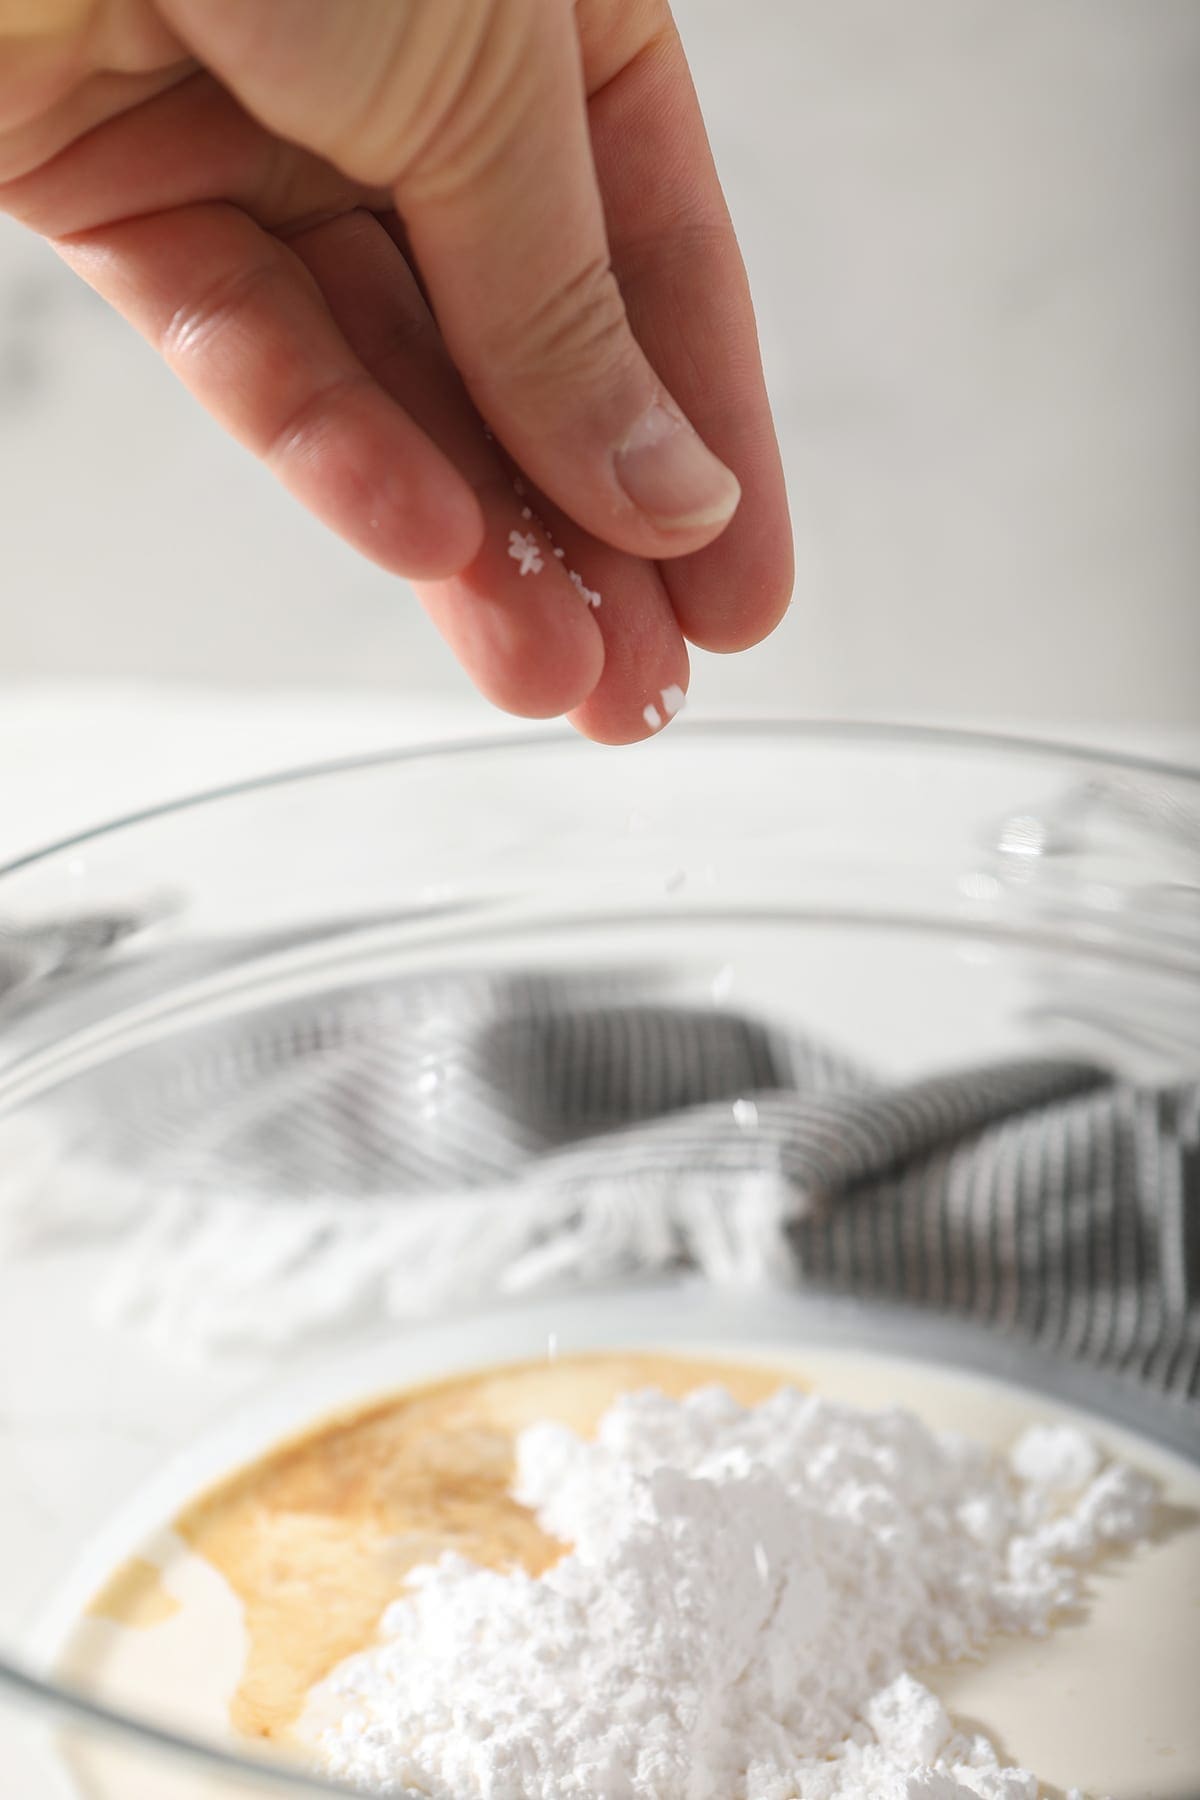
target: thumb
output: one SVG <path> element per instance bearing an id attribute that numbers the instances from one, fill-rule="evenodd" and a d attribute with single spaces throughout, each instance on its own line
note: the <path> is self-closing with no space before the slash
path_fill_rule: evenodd
<path id="1" fill-rule="evenodd" d="M 612 269 L 590 143 L 580 52 L 571 0 L 337 0 L 160 0 L 160 8 L 192 48 L 266 125 L 331 159 L 355 180 L 392 189 L 445 341 L 484 419 L 535 483 L 582 526 L 622 549 L 651 558 L 695 551 L 717 535 L 738 506 L 738 481 L 700 440 L 636 343 Z"/>

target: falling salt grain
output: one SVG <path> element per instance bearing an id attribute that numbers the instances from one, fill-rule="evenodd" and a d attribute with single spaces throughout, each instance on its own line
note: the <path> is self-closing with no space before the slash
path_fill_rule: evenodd
<path id="1" fill-rule="evenodd" d="M 761 1543 L 756 1543 L 753 1551 L 755 1564 L 760 1580 L 764 1586 L 768 1585 L 770 1576 L 770 1569 L 769 1560 L 764 1547 Z"/>
<path id="2" fill-rule="evenodd" d="M 658 710 L 652 703 L 648 703 L 643 710 L 643 719 L 650 729 L 656 731 L 661 729 L 664 721 Z"/>
<path id="3" fill-rule="evenodd" d="M 759 1119 L 757 1104 L 752 1100 L 738 1098 L 732 1104 L 732 1113 L 734 1121 L 740 1129 L 752 1129 L 757 1126 Z"/>
<path id="4" fill-rule="evenodd" d="M 589 605 L 595 608 L 599 608 L 601 601 L 601 595 L 595 590 L 588 588 L 576 570 L 567 570 L 568 579 Z"/>
<path id="5" fill-rule="evenodd" d="M 515 529 L 509 532 L 508 547 L 508 555 L 519 564 L 519 573 L 523 576 L 529 573 L 539 573 L 545 565 L 539 544 L 534 536 Z"/>
<path id="6" fill-rule="evenodd" d="M 558 1355 L 558 1333 L 551 1331 L 547 1337 L 547 1360 L 552 1362 L 556 1360 Z"/>
<path id="7" fill-rule="evenodd" d="M 522 519 L 527 521 L 532 519 L 533 516 L 531 508 L 524 506 L 521 510 L 521 515 Z"/>
<path id="8" fill-rule="evenodd" d="M 677 684 L 671 684 L 661 690 L 661 697 L 664 711 L 667 717 L 672 717 L 682 709 L 685 704 L 686 697 L 681 687 Z"/>

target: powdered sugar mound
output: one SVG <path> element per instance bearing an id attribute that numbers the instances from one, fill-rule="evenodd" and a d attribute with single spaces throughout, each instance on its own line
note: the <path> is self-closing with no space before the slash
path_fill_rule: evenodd
<path id="1" fill-rule="evenodd" d="M 1063 1425 L 1037 1425 L 1029 1428 L 1014 1447 L 1011 1456 L 1014 1473 L 1035 1488 L 1051 1492 L 1076 1493 L 1093 1478 L 1099 1467 L 1100 1458 L 1095 1445 L 1076 1430 Z"/>
<path id="2" fill-rule="evenodd" d="M 960 1734 L 912 1669 L 972 1653 L 997 1631 L 1041 1632 L 1079 1593 L 1079 1567 L 1106 1545 L 1143 1536 L 1154 1504 L 1151 1485 L 1129 1468 L 1102 1465 L 1087 1437 L 1066 1428 L 1026 1433 L 1006 1461 L 952 1434 L 935 1434 L 902 1410 L 869 1412 L 787 1390 L 749 1410 L 716 1388 L 674 1402 L 653 1391 L 623 1397 L 607 1412 L 593 1443 L 549 1422 L 521 1434 L 514 1492 L 570 1550 L 542 1576 L 484 1570 L 454 1556 L 415 1571 L 407 1594 L 386 1612 L 379 1646 L 343 1664 L 318 1693 L 326 1717 L 320 1753 L 329 1773 L 385 1795 L 414 1789 L 442 1800 L 615 1796 L 672 1800 L 1036 1800 L 1039 1784 L 1029 1772 L 1003 1766 L 987 1739 Z"/>

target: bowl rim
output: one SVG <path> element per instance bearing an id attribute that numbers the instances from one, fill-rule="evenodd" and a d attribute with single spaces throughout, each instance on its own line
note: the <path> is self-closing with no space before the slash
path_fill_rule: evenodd
<path id="1" fill-rule="evenodd" d="M 357 1791 L 327 1780 L 319 1773 L 282 1760 L 272 1761 L 250 1749 L 232 1749 L 93 1699 L 68 1685 L 48 1681 L 0 1656 L 0 1706 L 8 1710 L 25 1700 L 40 1716 L 40 1723 L 60 1719 L 65 1726 L 89 1727 L 107 1741 L 152 1751 L 160 1757 L 167 1775 L 187 1767 L 216 1779 L 233 1779 L 300 1800 L 311 1797 L 352 1795 Z"/>
<path id="2" fill-rule="evenodd" d="M 673 720 L 668 744 L 678 744 L 682 738 L 783 740 L 798 743 L 873 746 L 892 745 L 967 753 L 1006 755 L 1017 761 L 1043 758 L 1086 771 L 1165 779 L 1194 789 L 1200 803 L 1200 768 L 1157 757 L 1060 740 L 964 727 L 831 718 L 795 719 L 784 716 L 691 718 Z M 0 883 L 54 857 L 135 828 L 252 795 L 370 770 L 547 751 L 616 756 L 641 746 L 599 746 L 568 729 L 528 730 L 437 740 L 303 763 L 187 792 L 75 831 L 0 864 Z"/>

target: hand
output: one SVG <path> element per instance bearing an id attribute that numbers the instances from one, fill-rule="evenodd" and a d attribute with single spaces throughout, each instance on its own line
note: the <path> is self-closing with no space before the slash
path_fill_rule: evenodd
<path id="1" fill-rule="evenodd" d="M 50 238 L 64 258 L 154 344 L 195 395 L 321 519 L 384 569 L 407 576 L 472 679 L 498 706 L 533 717 L 567 712 L 581 732 L 611 743 L 647 736 L 687 686 L 686 641 L 736 651 L 766 635 L 785 608 L 792 578 L 786 502 L 744 273 L 666 0 L 280 0 L 0 0 L 0 206 Z"/>

